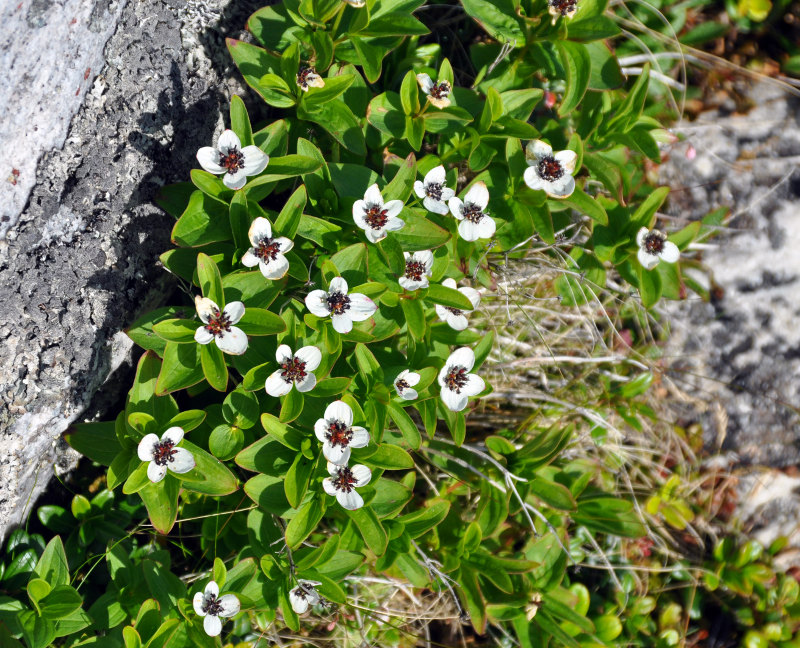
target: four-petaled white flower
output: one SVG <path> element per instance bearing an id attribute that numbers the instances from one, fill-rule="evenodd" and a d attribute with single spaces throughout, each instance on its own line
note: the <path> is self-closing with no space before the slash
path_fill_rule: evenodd
<path id="1" fill-rule="evenodd" d="M 322 583 L 321 582 L 298 579 L 298 586 L 289 592 L 289 598 L 293 611 L 299 615 L 305 613 L 309 607 L 316 605 L 321 598 L 314 588 Z"/>
<path id="2" fill-rule="evenodd" d="M 452 328 L 458 331 L 466 329 L 468 322 L 467 318 L 463 311 L 459 309 L 436 304 L 435 308 L 438 318 L 445 322 Z M 480 293 L 476 290 L 470 287 L 457 287 L 456 281 L 450 277 L 442 281 L 442 285 L 449 288 L 456 289 L 464 295 L 472 304 L 474 309 L 479 306 L 481 299 Z"/>
<path id="3" fill-rule="evenodd" d="M 535 190 L 543 190 L 549 196 L 555 198 L 565 198 L 571 195 L 575 188 L 574 173 L 577 160 L 577 156 L 575 152 L 568 150 L 561 151 L 554 153 L 550 145 L 540 140 L 533 140 L 526 146 L 526 159 L 529 166 L 524 172 L 524 180 L 528 187 Z"/>
<path id="4" fill-rule="evenodd" d="M 674 263 L 679 259 L 680 253 L 679 249 L 676 244 L 667 240 L 667 235 L 658 230 L 649 230 L 644 226 L 637 232 L 636 242 L 639 247 L 637 254 L 638 260 L 645 269 L 650 270 L 657 266 L 660 260 L 670 263 Z"/>
<path id="5" fill-rule="evenodd" d="M 376 311 L 377 307 L 373 301 L 361 293 L 352 293 L 348 295 L 348 285 L 344 278 L 336 277 L 331 280 L 328 291 L 319 289 L 312 291 L 306 296 L 305 301 L 307 307 L 311 313 L 319 317 L 331 316 L 333 328 L 338 332 L 344 334 L 349 333 L 352 329 L 354 321 L 359 322 L 369 319 Z"/>
<path id="6" fill-rule="evenodd" d="M 366 190 L 363 200 L 356 200 L 352 209 L 353 218 L 357 226 L 365 231 L 365 235 L 370 242 L 375 243 L 385 238 L 388 231 L 397 231 L 403 228 L 405 224 L 403 220 L 397 217 L 403 209 L 403 200 L 392 200 L 384 203 L 381 193 L 377 184 L 373 184 Z"/>
<path id="7" fill-rule="evenodd" d="M 439 165 L 428 172 L 423 181 L 416 180 L 414 184 L 414 190 L 417 196 L 423 199 L 423 205 L 429 211 L 443 215 L 448 213 L 449 209 L 447 203 L 455 194 L 455 190 L 445 187 L 446 176 L 446 172 L 443 165 Z"/>
<path id="8" fill-rule="evenodd" d="M 561 16 L 571 19 L 577 10 L 578 0 L 548 0 L 548 10 L 552 17 L 552 24 L 555 25 L 558 17 Z"/>
<path id="9" fill-rule="evenodd" d="M 428 74 L 424 73 L 420 73 L 415 76 L 419 85 L 427 97 L 431 104 L 440 109 L 448 107 L 450 103 L 449 95 L 452 89 L 450 83 L 445 80 L 438 80 L 435 84 Z"/>
<path id="10" fill-rule="evenodd" d="M 296 76 L 296 82 L 303 92 L 308 92 L 310 86 L 318 88 L 324 87 L 325 83 L 322 77 L 318 75 L 313 67 L 305 66 L 301 66 Z"/>
<path id="11" fill-rule="evenodd" d="M 241 258 L 242 264 L 249 268 L 258 265 L 264 277 L 271 280 L 281 279 L 289 269 L 289 263 L 284 254 L 293 248 L 293 242 L 285 237 L 273 238 L 271 225 L 268 220 L 262 217 L 257 217 L 250 226 L 248 235 L 252 246 Z"/>
<path id="12" fill-rule="evenodd" d="M 276 359 L 280 368 L 271 374 L 265 382 L 265 389 L 268 394 L 275 397 L 283 396 L 289 393 L 294 385 L 299 392 L 307 392 L 313 389 L 316 384 L 316 376 L 312 373 L 320 364 L 322 356 L 320 349 L 314 346 L 307 346 L 300 348 L 294 355 L 288 345 L 282 343 L 276 351 Z"/>
<path id="13" fill-rule="evenodd" d="M 228 303 L 221 312 L 215 302 L 208 298 L 197 296 L 195 299 L 196 309 L 199 316 L 204 325 L 197 329 L 194 337 L 197 342 L 204 345 L 214 340 L 221 351 L 234 355 L 241 355 L 246 351 L 248 344 L 248 338 L 242 330 L 232 325 L 239 323 L 245 312 L 245 308 L 242 302 L 237 301 Z"/>
<path id="14" fill-rule="evenodd" d="M 415 251 L 412 255 L 404 251 L 405 265 L 405 272 L 399 279 L 400 285 L 405 289 L 411 291 L 428 287 L 434 258 L 431 250 Z"/>
<path id="15" fill-rule="evenodd" d="M 201 147 L 197 153 L 197 159 L 204 170 L 215 175 L 224 174 L 223 183 L 231 189 L 241 189 L 246 183 L 247 177 L 257 175 L 265 169 L 269 161 L 269 157 L 255 145 L 250 145 L 242 148 L 240 139 L 233 131 L 228 129 L 223 132 L 217 143 L 217 147 Z"/>
<path id="16" fill-rule="evenodd" d="M 484 213 L 489 201 L 489 193 L 485 183 L 481 181 L 474 184 L 466 194 L 463 201 L 457 197 L 452 197 L 448 203 L 450 211 L 455 218 L 459 220 L 458 231 L 461 238 L 467 241 L 473 241 L 492 237 L 496 230 L 496 225 L 493 219 Z"/>
<path id="17" fill-rule="evenodd" d="M 328 469 L 330 476 L 323 479 L 323 488 L 327 494 L 334 496 L 342 507 L 349 510 L 355 510 L 362 507 L 364 503 L 361 496 L 354 489 L 368 484 L 371 479 L 371 472 L 369 468 L 360 464 L 355 465 L 351 468 L 346 466 L 341 466 L 328 462 Z"/>
<path id="18" fill-rule="evenodd" d="M 219 595 L 219 588 L 215 581 L 210 581 L 206 586 L 204 592 L 197 592 L 193 598 L 193 606 L 196 613 L 204 619 L 203 624 L 205 632 L 210 636 L 217 636 L 221 633 L 222 623 L 219 617 L 234 617 L 240 610 L 240 603 L 237 597 L 232 594 Z"/>
<path id="19" fill-rule="evenodd" d="M 403 370 L 397 377 L 393 383 L 395 389 L 398 395 L 405 400 L 415 400 L 418 396 L 418 392 L 412 388 L 420 382 L 420 374 L 407 370 Z"/>
<path id="20" fill-rule="evenodd" d="M 474 365 L 475 359 L 474 352 L 469 347 L 462 347 L 453 352 L 449 357 L 438 375 L 441 397 L 445 405 L 452 411 L 461 411 L 466 407 L 470 396 L 475 396 L 484 390 L 485 386 L 483 379 L 476 375 L 469 373 Z"/>
<path id="21" fill-rule="evenodd" d="M 141 440 L 138 446 L 137 453 L 140 460 L 144 462 L 149 462 L 147 469 L 147 475 L 151 482 L 160 482 L 165 476 L 168 469 L 178 474 L 182 474 L 191 471 L 195 466 L 195 460 L 192 454 L 184 448 L 177 447 L 185 434 L 182 428 L 175 426 L 166 430 L 160 438 L 154 433 L 146 434 Z"/>
<path id="22" fill-rule="evenodd" d="M 359 448 L 366 447 L 371 439 L 369 433 L 365 428 L 358 426 L 353 426 L 353 411 L 344 401 L 335 401 L 328 405 L 324 413 L 324 417 L 317 420 L 314 427 L 315 435 L 323 444 L 323 455 L 331 464 L 342 465 L 346 464 L 349 460 L 352 448 Z"/>

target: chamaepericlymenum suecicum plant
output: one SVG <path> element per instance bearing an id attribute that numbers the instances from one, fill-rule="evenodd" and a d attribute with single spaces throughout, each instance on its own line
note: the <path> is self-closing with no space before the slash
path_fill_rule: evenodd
<path id="1" fill-rule="evenodd" d="M 114 421 L 76 425 L 67 436 L 70 445 L 107 469 L 101 507 L 123 500 L 128 520 L 147 511 L 135 534 L 104 535 L 96 569 L 109 572 L 102 606 L 85 608 L 68 574 L 77 568 L 57 537 L 38 560 L 10 637 L 37 648 L 63 636 L 63 646 L 220 646 L 218 636 L 237 646 L 260 646 L 270 629 L 289 628 L 294 635 L 342 641 L 354 632 L 377 645 L 415 645 L 391 613 L 378 612 L 360 593 L 367 584 L 398 583 L 447 603 L 451 620 L 467 619 L 475 636 L 501 637 L 521 646 L 608 646 L 639 638 L 618 620 L 626 606 L 613 598 L 592 606 L 580 572 L 568 569 L 584 560 L 575 538 L 622 547 L 647 535 L 635 492 L 613 490 L 617 464 L 576 460 L 565 454 L 580 424 L 570 419 L 539 428 L 472 430 L 468 418 L 493 390 L 488 361 L 507 323 L 480 312 L 500 300 L 497 278 L 532 248 L 565 269 L 537 298 L 593 308 L 598 294 L 610 290 L 619 301 L 638 293 L 640 311 L 686 292 L 680 253 L 705 231 L 700 223 L 654 229 L 668 189 L 649 186 L 642 170 L 647 160 L 657 164 L 666 132 L 647 108 L 649 72 L 626 80 L 608 43 L 621 33 L 602 0 L 473 0 L 424 6 L 424 0 L 286 0 L 257 11 L 247 23 L 254 42 L 228 40 L 228 49 L 246 82 L 266 105 L 248 111 L 242 98 L 232 97 L 228 127 L 199 151 L 190 182 L 165 187 L 160 198 L 175 246 L 159 258 L 185 289 L 187 299 L 140 317 L 126 333 L 144 350 L 124 409 Z M 464 42 L 439 42 L 419 18 L 444 9 L 458 13 L 464 25 Z M 625 375 L 628 402 L 647 390 Z M 95 511 L 88 499 L 75 515 Z"/>

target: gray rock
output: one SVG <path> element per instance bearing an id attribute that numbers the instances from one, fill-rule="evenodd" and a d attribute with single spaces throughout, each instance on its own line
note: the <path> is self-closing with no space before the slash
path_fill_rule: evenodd
<path id="1" fill-rule="evenodd" d="M 264 3 L 251 0 L 152 0 L 132 3 L 125 0 L 25 0 L 4 5 L 0 13 L 0 59 L 16 73 L 5 76 L 0 111 L 11 119 L 0 133 L 1 150 L 13 152 L 0 162 L 18 169 L 18 175 L 0 165 L 0 181 L 12 194 L 1 202 L 3 238 L 0 242 L 0 390 L 0 539 L 9 527 L 19 522 L 48 482 L 55 465 L 65 469 L 74 464 L 77 455 L 65 450 L 59 436 L 73 420 L 113 415 L 129 385 L 131 344 L 119 331 L 141 313 L 163 303 L 174 288 L 157 262 L 159 253 L 168 248 L 172 219 L 151 203 L 163 184 L 187 179 L 198 147 L 209 144 L 224 125 L 230 93 L 243 91 L 224 45 L 224 36 L 239 37 L 248 15 Z M 91 402 L 99 387 L 115 372 L 119 380 L 100 398 Z"/>

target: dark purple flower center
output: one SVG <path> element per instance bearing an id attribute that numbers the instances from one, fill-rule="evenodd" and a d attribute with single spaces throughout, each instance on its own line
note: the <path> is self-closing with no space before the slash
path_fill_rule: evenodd
<path id="1" fill-rule="evenodd" d="M 216 311 L 210 317 L 208 322 L 205 326 L 206 330 L 213 335 L 221 337 L 224 332 L 230 332 L 232 324 L 228 316 L 224 312 Z"/>
<path id="2" fill-rule="evenodd" d="M 562 16 L 566 16 L 572 11 L 576 8 L 577 2 L 579 0 L 549 0 L 549 5 L 558 11 Z"/>
<path id="3" fill-rule="evenodd" d="M 315 71 L 313 67 L 304 66 L 300 68 L 300 69 L 297 75 L 297 83 L 301 88 L 306 89 L 308 88 L 308 79 L 310 75 L 316 75 Z"/>
<path id="4" fill-rule="evenodd" d="M 340 315 L 345 313 L 350 307 L 350 299 L 346 294 L 339 292 L 335 292 L 327 294 L 326 301 L 329 309 L 332 315 Z"/>
<path id="5" fill-rule="evenodd" d="M 665 241 L 664 235 L 660 232 L 653 230 L 644 238 L 644 248 L 646 252 L 657 257 L 663 250 Z"/>
<path id="6" fill-rule="evenodd" d="M 307 372 L 305 371 L 306 363 L 295 356 L 286 360 L 280 365 L 282 370 L 281 376 L 284 381 L 288 383 L 302 381 L 307 376 Z"/>
<path id="7" fill-rule="evenodd" d="M 220 599 L 211 592 L 204 597 L 204 601 L 201 608 L 207 615 L 215 616 L 219 616 L 223 609 Z"/>
<path id="8" fill-rule="evenodd" d="M 463 218 L 466 220 L 473 223 L 478 223 L 484 216 L 482 209 L 477 205 L 473 203 L 465 203 L 461 208 Z"/>
<path id="9" fill-rule="evenodd" d="M 405 389 L 409 388 L 410 386 L 404 379 L 400 379 L 395 382 L 395 386 L 398 391 L 398 392 L 402 393 Z"/>
<path id="10" fill-rule="evenodd" d="M 462 310 L 451 307 L 444 306 L 443 308 L 454 315 L 459 316 L 463 314 Z"/>
<path id="11" fill-rule="evenodd" d="M 458 394 L 463 387 L 468 383 L 468 372 L 466 368 L 461 366 L 450 366 L 448 373 L 445 375 L 444 380 L 445 386 L 450 390 Z"/>
<path id="12" fill-rule="evenodd" d="M 426 267 L 424 263 L 416 260 L 410 260 L 406 262 L 405 277 L 415 281 L 421 281 L 426 271 Z"/>
<path id="13" fill-rule="evenodd" d="M 241 152 L 237 150 L 237 147 L 230 147 L 227 154 L 220 153 L 219 165 L 226 169 L 228 174 L 233 174 L 244 167 L 244 156 Z"/>
<path id="14" fill-rule="evenodd" d="M 328 421 L 328 427 L 326 431 L 326 437 L 330 446 L 340 446 L 344 448 L 348 446 L 353 435 L 352 430 L 349 426 L 340 421 Z"/>
<path id="15" fill-rule="evenodd" d="M 435 200 L 440 201 L 441 199 L 443 187 L 441 183 L 429 183 L 425 185 L 425 189 L 426 195 L 434 199 Z"/>
<path id="16" fill-rule="evenodd" d="M 301 587 L 303 586 L 299 586 L 293 590 L 293 592 L 294 596 L 302 600 L 306 600 L 309 596 L 307 592 Z"/>
<path id="17" fill-rule="evenodd" d="M 383 206 L 377 205 L 369 205 L 369 209 L 366 210 L 365 215 L 365 220 L 372 229 L 378 230 L 385 226 L 388 220 L 387 211 Z"/>
<path id="18" fill-rule="evenodd" d="M 430 96 L 436 99 L 443 99 L 447 98 L 451 90 L 450 82 L 446 81 L 437 81 L 437 83 L 433 85 L 430 91 Z"/>
<path id="19" fill-rule="evenodd" d="M 333 484 L 336 489 L 342 492 L 351 492 L 355 487 L 357 481 L 350 468 L 345 466 L 339 468 L 336 476 L 332 478 Z"/>
<path id="20" fill-rule="evenodd" d="M 255 248 L 254 253 L 259 259 L 265 263 L 275 260 L 280 252 L 280 244 L 277 240 L 270 238 L 263 238 Z"/>
<path id="21" fill-rule="evenodd" d="M 539 161 L 537 169 L 539 177 L 547 181 L 552 182 L 562 177 L 564 173 L 564 171 L 560 163 L 552 155 L 542 157 Z"/>
<path id="22" fill-rule="evenodd" d="M 175 461 L 174 460 L 173 455 L 177 452 L 174 448 L 174 443 L 170 440 L 165 440 L 154 444 L 153 449 L 153 460 L 157 465 L 164 466 Z"/>

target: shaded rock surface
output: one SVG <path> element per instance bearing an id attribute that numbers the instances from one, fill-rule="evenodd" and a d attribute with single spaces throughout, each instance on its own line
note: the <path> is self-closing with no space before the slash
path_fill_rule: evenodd
<path id="1" fill-rule="evenodd" d="M 62 445 L 60 435 L 76 417 L 110 416 L 129 386 L 131 343 L 119 331 L 141 313 L 164 301 L 172 287 L 156 259 L 168 247 L 171 219 L 151 203 L 163 184 L 187 179 L 198 147 L 210 143 L 223 126 L 230 94 L 243 92 L 224 45 L 224 36 L 239 37 L 249 13 L 265 3 L 248 0 L 150 0 L 143 2 L 120 0 L 22 0 L 0 8 L 0 59 L 15 72 L 4 77 L 0 106 L 6 122 L 0 131 L 2 196 L 0 242 L 0 403 L 0 539 L 9 527 L 21 521 L 56 469 L 67 470 L 77 457 Z M 93 400 L 97 390 L 113 373 L 120 379 Z"/>

